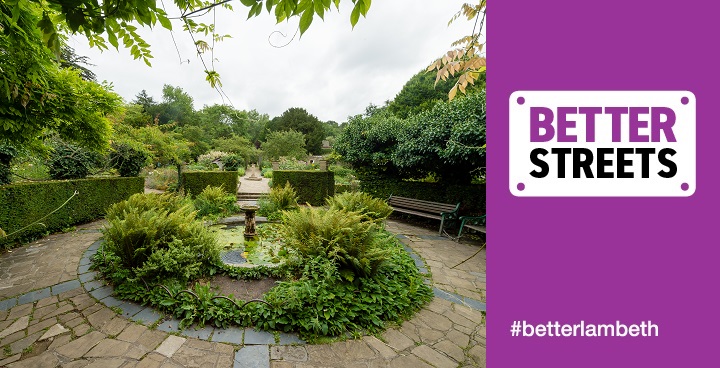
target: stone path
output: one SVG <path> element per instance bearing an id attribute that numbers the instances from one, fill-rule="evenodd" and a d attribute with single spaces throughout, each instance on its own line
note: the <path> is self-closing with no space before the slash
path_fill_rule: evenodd
<path id="1" fill-rule="evenodd" d="M 99 245 L 101 221 L 84 225 L 69 233 L 52 235 L 0 256 L 0 367 L 110 367 L 298 367 L 485 367 L 485 361 L 485 261 L 484 250 L 460 265 L 456 265 L 476 253 L 479 248 L 436 236 L 434 232 L 389 220 L 386 227 L 404 243 L 421 271 L 431 275 L 436 298 L 409 321 L 380 335 L 322 345 L 306 345 L 293 334 L 275 335 L 250 329 L 233 328 L 225 330 L 211 328 L 178 330 L 176 319 L 167 319 L 152 309 L 112 298 L 112 289 L 95 279 L 95 273 L 89 270 L 90 257 Z"/>

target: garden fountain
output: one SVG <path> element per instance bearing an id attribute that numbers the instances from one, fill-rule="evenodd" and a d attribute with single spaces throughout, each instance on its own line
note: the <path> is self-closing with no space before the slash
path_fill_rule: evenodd
<path id="1" fill-rule="evenodd" d="M 255 216 L 255 212 L 260 208 L 256 205 L 243 205 L 240 207 L 245 213 L 245 228 L 244 237 L 247 239 L 253 239 L 257 237 Z"/>

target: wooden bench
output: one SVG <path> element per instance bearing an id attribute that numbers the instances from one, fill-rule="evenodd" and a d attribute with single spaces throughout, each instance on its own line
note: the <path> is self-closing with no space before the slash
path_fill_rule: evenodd
<path id="1" fill-rule="evenodd" d="M 440 225 L 439 234 L 442 234 L 444 225 L 446 220 L 456 219 L 460 203 L 454 204 L 449 204 L 422 200 L 391 195 L 387 203 L 392 207 L 394 211 L 423 217 L 427 218 L 436 219 L 441 221 Z"/>
<path id="2" fill-rule="evenodd" d="M 486 234 L 486 225 L 485 227 L 486 214 L 481 216 L 462 216 L 459 218 L 461 221 L 460 228 L 456 239 L 458 242 L 462 235 L 463 229 L 466 228 L 474 230 Z"/>

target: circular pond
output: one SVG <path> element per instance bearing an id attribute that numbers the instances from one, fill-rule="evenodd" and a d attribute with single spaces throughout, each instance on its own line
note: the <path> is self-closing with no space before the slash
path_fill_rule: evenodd
<path id="1" fill-rule="evenodd" d="M 273 226 L 270 224 L 262 224 L 258 225 L 258 231 L 260 235 L 251 238 L 245 237 L 245 224 L 241 222 L 225 223 L 214 225 L 218 232 L 218 241 L 222 248 L 220 254 L 221 260 L 224 264 L 229 266 L 250 268 L 259 266 L 274 267 L 278 266 L 284 263 L 284 258 L 287 253 L 279 242 L 263 238 L 262 234 L 269 231 L 264 227 Z"/>

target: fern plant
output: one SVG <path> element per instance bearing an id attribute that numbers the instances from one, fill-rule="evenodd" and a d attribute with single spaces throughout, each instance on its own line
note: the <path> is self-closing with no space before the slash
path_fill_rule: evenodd
<path id="1" fill-rule="evenodd" d="M 286 246 L 297 251 L 304 258 L 324 257 L 333 260 L 346 280 L 352 281 L 354 275 L 366 277 L 374 275 L 378 268 L 389 258 L 389 253 L 383 245 L 387 243 L 389 235 L 379 232 L 375 223 L 363 220 L 361 214 L 334 209 L 312 208 L 303 207 L 294 212 L 285 212 L 283 223 L 280 227 Z"/>
<path id="2" fill-rule="evenodd" d="M 241 211 L 237 203 L 237 198 L 226 191 L 223 186 L 215 187 L 208 185 L 193 201 L 195 207 L 198 211 L 198 216 L 203 217 L 209 217 L 226 216 Z"/>
<path id="3" fill-rule="evenodd" d="M 277 220 L 281 218 L 281 211 L 291 211 L 298 208 L 297 193 L 293 187 L 287 181 L 284 187 L 276 186 L 271 189 L 267 197 L 260 198 L 258 202 L 260 208 L 258 211 L 258 215 L 267 217 L 268 219 Z"/>
<path id="4" fill-rule="evenodd" d="M 393 210 L 384 200 L 378 199 L 362 192 L 345 192 L 326 199 L 327 205 L 332 209 L 341 210 L 358 213 L 364 221 L 371 221 L 379 224 L 391 214 Z"/>
<path id="5" fill-rule="evenodd" d="M 171 278 L 188 281 L 213 272 L 219 261 L 219 248 L 214 234 L 196 218 L 196 213 L 192 205 L 182 198 L 170 195 L 141 195 L 132 195 L 129 200 L 113 205 L 108 212 L 108 225 L 102 230 L 105 241 L 105 251 L 117 257 L 121 267 L 130 270 L 132 274 L 150 281 Z"/>

